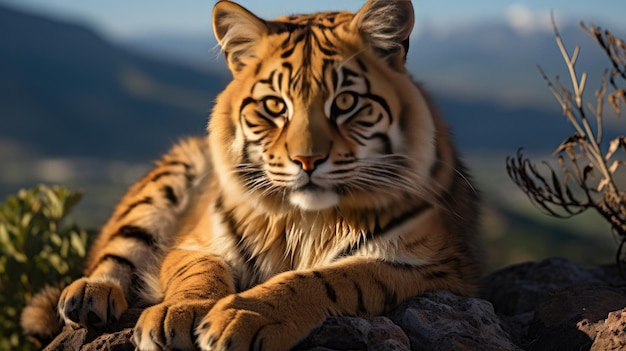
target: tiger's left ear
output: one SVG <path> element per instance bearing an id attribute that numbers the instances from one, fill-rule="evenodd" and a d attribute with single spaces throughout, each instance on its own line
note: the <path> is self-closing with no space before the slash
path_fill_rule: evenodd
<path id="1" fill-rule="evenodd" d="M 414 10 L 411 1 L 407 0 L 369 0 L 356 14 L 350 25 L 352 29 L 358 31 L 367 43 L 380 55 L 390 63 L 395 68 L 400 68 L 404 64 L 409 46 L 409 37 L 414 25 Z"/>
<path id="2" fill-rule="evenodd" d="M 218 42 L 225 54 L 228 65 L 233 74 L 236 74 L 246 66 L 249 59 L 255 57 L 254 49 L 256 45 L 268 32 L 268 28 L 265 22 L 243 7 L 230 1 L 222 0 L 217 3 L 214 7 L 212 16 L 214 33 Z"/>

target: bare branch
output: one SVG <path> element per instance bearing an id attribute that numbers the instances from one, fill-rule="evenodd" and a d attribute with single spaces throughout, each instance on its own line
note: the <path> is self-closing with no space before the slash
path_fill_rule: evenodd
<path id="1" fill-rule="evenodd" d="M 555 149 L 554 154 L 560 166 L 558 173 L 548 162 L 542 162 L 546 171 L 540 172 L 530 160 L 523 155 L 520 149 L 515 157 L 507 157 L 507 173 L 529 198 L 532 203 L 544 212 L 559 218 L 566 218 L 576 215 L 589 209 L 593 209 L 608 221 L 613 232 L 622 237 L 617 255 L 620 265 L 626 265 L 626 254 L 623 246 L 626 241 L 626 192 L 620 190 L 616 184 L 616 172 L 626 165 L 626 137 L 620 136 L 610 141 L 605 147 L 606 153 L 602 153 L 603 137 L 603 109 L 606 98 L 619 116 L 621 104 L 626 102 L 626 89 L 620 88 L 618 83 L 626 81 L 626 42 L 599 28 L 592 25 L 588 27 L 581 23 L 582 29 L 592 36 L 608 56 L 613 66 L 608 80 L 613 90 L 607 95 L 607 70 L 602 75 L 602 83 L 595 93 L 595 105 L 590 102 L 583 106 L 587 75 L 584 71 L 579 78 L 575 66 L 580 54 L 580 47 L 576 46 L 571 56 L 567 51 L 553 17 L 552 21 L 556 42 L 568 70 L 573 92 L 561 84 L 557 75 L 553 84 L 539 65 L 539 71 L 551 92 L 561 107 L 564 114 L 575 130 L 573 134 L 567 138 Z M 596 132 L 591 128 L 590 117 L 595 119 Z"/>

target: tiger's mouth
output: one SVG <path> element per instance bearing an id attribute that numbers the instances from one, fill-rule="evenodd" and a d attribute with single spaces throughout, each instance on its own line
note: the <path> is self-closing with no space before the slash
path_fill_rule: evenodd
<path id="1" fill-rule="evenodd" d="M 334 191 L 323 188 L 311 182 L 308 183 L 292 191 L 289 199 L 291 204 L 307 211 L 318 211 L 334 207 L 338 205 L 340 199 L 339 195 Z"/>

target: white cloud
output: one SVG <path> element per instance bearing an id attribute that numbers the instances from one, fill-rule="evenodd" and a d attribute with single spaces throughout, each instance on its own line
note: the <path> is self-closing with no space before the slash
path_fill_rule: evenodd
<path id="1" fill-rule="evenodd" d="M 509 6 L 506 10 L 506 17 L 510 26 L 520 34 L 525 35 L 531 34 L 537 32 L 550 31 L 552 30 L 551 17 L 550 12 L 546 10 L 533 11 L 523 4 L 519 3 L 516 3 Z"/>

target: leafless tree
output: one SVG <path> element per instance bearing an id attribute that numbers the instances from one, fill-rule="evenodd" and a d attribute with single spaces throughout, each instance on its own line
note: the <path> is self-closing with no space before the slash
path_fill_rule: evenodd
<path id="1" fill-rule="evenodd" d="M 567 67 L 573 91 L 565 87 L 557 77 L 553 83 L 539 66 L 539 70 L 550 90 L 562 108 L 563 113 L 574 128 L 574 132 L 557 147 L 553 154 L 558 164 L 556 168 L 546 161 L 541 162 L 546 167 L 542 172 L 519 150 L 516 156 L 507 158 L 507 173 L 526 194 L 533 204 L 549 214 L 561 218 L 571 217 L 590 209 L 594 209 L 609 222 L 612 230 L 620 242 L 616 257 L 620 270 L 626 266 L 626 254 L 624 248 L 626 241 L 626 192 L 618 186 L 619 173 L 626 163 L 626 138 L 622 135 L 608 141 L 603 141 L 603 120 L 605 100 L 609 103 L 619 118 L 621 104 L 626 102 L 626 90 L 618 86 L 626 80 L 626 43 L 613 35 L 608 31 L 592 25 L 588 27 L 581 23 L 582 29 L 594 38 L 607 55 L 612 66 L 603 73 L 601 87 L 595 92 L 595 103 L 584 103 L 583 94 L 587 77 L 586 71 L 579 75 L 576 71 L 576 64 L 581 48 L 576 46 L 571 56 L 565 47 L 557 27 L 553 23 L 556 41 Z"/>

